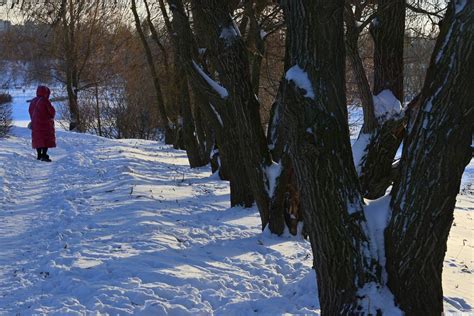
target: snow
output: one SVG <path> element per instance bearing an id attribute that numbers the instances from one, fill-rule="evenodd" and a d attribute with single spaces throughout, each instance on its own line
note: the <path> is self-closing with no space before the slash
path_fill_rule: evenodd
<path id="1" fill-rule="evenodd" d="M 386 120 L 390 119 L 398 115 L 402 110 L 401 104 L 399 100 L 395 97 L 391 90 L 387 89 L 382 91 L 378 95 L 373 96 L 375 116 L 379 119 Z"/>
<path id="2" fill-rule="evenodd" d="M 368 133 L 364 133 L 360 132 L 359 136 L 352 146 L 352 151 L 354 164 L 356 168 L 357 174 L 360 175 L 361 169 L 361 164 L 363 159 L 367 152 L 366 151 L 367 147 L 371 140 L 372 136 L 373 135 Z"/>
<path id="3" fill-rule="evenodd" d="M 364 212 L 371 241 L 372 248 L 376 251 L 375 255 L 384 270 L 383 273 L 384 282 L 387 282 L 387 278 L 385 269 L 386 263 L 385 251 L 384 236 L 384 231 L 388 224 L 391 216 L 390 204 L 390 195 L 386 195 L 376 200 L 365 200 L 366 204 L 364 208 Z"/>
<path id="4" fill-rule="evenodd" d="M 222 29 L 219 38 L 223 39 L 228 40 L 232 39 L 238 36 L 238 33 L 237 33 L 235 28 L 233 27 L 225 27 L 223 28 Z"/>
<path id="5" fill-rule="evenodd" d="M 449 235 L 447 250 L 444 262 L 443 273 L 444 310 L 446 315 L 474 314 L 474 224 L 474 159 L 471 159 L 464 172 L 461 181 L 461 186 L 454 213 L 454 222 Z M 376 242 L 378 256 L 382 255 L 383 247 L 379 246 L 382 239 L 381 233 L 385 227 L 389 209 L 387 196 L 373 201 L 366 200 L 367 204 L 364 208 L 367 224 L 372 236 Z M 368 134 L 363 135 L 365 141 L 359 142 L 356 137 L 361 138 L 360 129 L 363 122 L 363 113 L 361 107 L 351 106 L 349 110 L 349 122 L 351 130 L 351 139 L 354 158 L 354 162 L 359 161 L 361 156 L 354 153 L 362 153 L 357 148 L 365 148 L 364 142 L 367 140 Z M 396 154 L 396 158 L 400 158 L 402 151 L 401 145 Z M 367 293 L 374 288 L 368 288 Z M 385 289 L 379 289 L 383 293 Z M 384 263 L 384 254 L 382 259 Z"/>
<path id="6" fill-rule="evenodd" d="M 0 141 L 0 200 L 0 314 L 110 314 L 179 315 L 318 314 L 319 307 L 310 247 L 307 241 L 294 237 L 272 237 L 261 233 L 257 209 L 230 208 L 228 183 L 209 176 L 210 168 L 188 169 L 185 152 L 174 150 L 157 142 L 138 140 L 113 140 L 87 135 L 57 131 L 58 148 L 51 151 L 52 164 L 37 161 L 30 146 L 30 130 L 16 126 L 11 137 Z"/>
<path id="7" fill-rule="evenodd" d="M 444 53 L 444 50 L 450 39 L 454 26 L 455 23 L 452 23 L 443 43 L 442 46 L 437 55 L 436 58 L 435 62 L 438 63 L 441 59 Z M 456 5 L 456 9 L 457 11 L 457 7 Z"/>
<path id="8" fill-rule="evenodd" d="M 266 176 L 268 180 L 268 193 L 270 197 L 273 196 L 274 191 L 275 191 L 277 180 L 280 176 L 281 175 L 282 167 L 281 165 L 275 162 L 272 162 L 271 166 L 266 167 Z"/>
<path id="9" fill-rule="evenodd" d="M 223 120 L 222 119 L 220 115 L 216 109 L 210 101 L 209 104 L 211 108 L 215 114 L 217 118 L 217 119 L 222 127 L 224 126 Z"/>
<path id="10" fill-rule="evenodd" d="M 227 89 L 220 85 L 206 74 L 198 64 L 196 64 L 193 60 L 193 65 L 194 67 L 205 81 L 219 94 L 222 99 L 223 99 L 227 98 L 229 94 L 228 93 Z"/>
<path id="11" fill-rule="evenodd" d="M 16 125 L 10 137 L 0 141 L 0 314 L 107 315 L 283 315 L 287 314 L 316 315 L 320 313 L 310 245 L 304 239 L 285 234 L 281 238 L 261 231 L 257 209 L 229 208 L 229 184 L 211 175 L 208 167 L 189 169 L 185 152 L 175 150 L 158 142 L 139 140 L 111 140 L 90 135 L 57 131 L 58 147 L 50 152 L 53 162 L 49 164 L 37 161 L 30 146 L 30 131 L 17 125 L 23 114 L 19 109 L 15 114 Z M 473 259 L 474 227 L 474 161 L 470 161 L 464 174 L 455 212 L 455 222 L 450 233 L 443 274 L 444 306 L 447 315 L 474 312 L 474 274 Z M 368 284 L 358 293 L 371 299 L 365 310 L 381 307 L 388 314 L 397 312 L 391 304 L 393 300 L 383 287 Z M 383 198 L 369 203 L 365 209 L 369 230 L 380 237 L 387 215 L 376 210 L 386 210 Z"/>
<path id="12" fill-rule="evenodd" d="M 376 311 L 382 311 L 382 315 L 388 315 L 393 316 L 404 315 L 402 311 L 397 307 L 395 306 L 393 294 L 391 293 L 387 287 L 381 287 L 373 282 L 365 284 L 363 288 L 359 289 L 357 293 L 360 297 L 364 297 L 363 302 L 361 299 L 360 303 L 362 303 L 363 309 L 363 315 L 375 315 L 380 314 Z"/>
<path id="13" fill-rule="evenodd" d="M 455 14 L 459 14 L 462 10 L 463 11 L 468 1 L 466 0 L 456 0 L 455 3 Z"/>
<path id="14" fill-rule="evenodd" d="M 288 81 L 293 81 L 297 87 L 301 89 L 306 91 L 305 95 L 304 96 L 311 99 L 315 100 L 315 94 L 313 89 L 312 84 L 307 73 L 301 68 L 300 69 L 299 65 L 295 65 L 289 69 L 286 73 L 285 78 Z"/>
<path id="15" fill-rule="evenodd" d="M 235 39 L 236 39 L 241 36 L 240 31 L 234 20 L 232 20 L 232 25 L 224 27 L 222 27 L 221 32 L 219 36 L 219 38 L 224 40 L 225 46 L 231 46 Z"/>

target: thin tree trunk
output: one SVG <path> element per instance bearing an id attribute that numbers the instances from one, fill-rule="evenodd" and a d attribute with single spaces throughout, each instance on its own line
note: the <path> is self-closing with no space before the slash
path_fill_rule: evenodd
<path id="1" fill-rule="evenodd" d="M 98 135 L 101 136 L 102 136 L 102 130 L 101 117 L 100 108 L 99 97 L 98 86 L 96 83 L 95 88 L 96 106 L 96 115 L 98 127 Z"/>
<path id="2" fill-rule="evenodd" d="M 73 2 L 69 0 L 67 9 L 65 6 L 61 11 L 64 35 L 65 58 L 66 88 L 68 99 L 70 118 L 69 130 L 76 130 L 80 132 L 82 131 L 82 125 L 78 102 L 77 93 L 76 63 L 77 59 L 75 43 L 75 21 Z M 69 20 L 67 16 L 69 12 Z"/>
<path id="3" fill-rule="evenodd" d="M 249 32 L 247 41 L 247 45 L 251 51 L 250 64 L 251 82 L 254 90 L 254 94 L 258 96 L 259 94 L 261 71 L 261 67 L 265 50 L 265 41 L 262 35 L 262 30 L 259 24 L 257 19 L 261 12 L 256 9 L 252 0 L 251 2 L 247 3 L 249 18 Z"/>
<path id="4" fill-rule="evenodd" d="M 165 130 L 165 140 L 169 138 L 166 134 L 170 132 L 170 126 L 168 117 L 166 111 L 165 105 L 158 74 L 155 66 L 152 53 L 142 28 L 141 25 L 136 6 L 136 1 L 132 0 L 131 5 L 131 9 L 134 17 L 135 25 L 138 34 L 142 43 L 150 72 L 155 90 L 156 103 L 160 116 L 161 121 L 164 126 Z"/>
<path id="5" fill-rule="evenodd" d="M 474 5 L 473 1 L 459 2 L 451 1 L 436 44 L 420 98 L 420 109 L 417 116 L 410 124 L 410 130 L 404 141 L 404 147 L 400 169 L 400 180 L 395 183 L 392 193 L 392 218 L 385 232 L 387 263 L 387 270 L 389 274 L 389 285 L 402 309 L 409 315 L 441 315 L 443 310 L 442 271 L 448 235 L 453 221 L 453 212 L 463 171 L 471 158 L 470 147 L 474 121 L 472 78 L 474 78 Z"/>
<path id="6" fill-rule="evenodd" d="M 359 29 L 351 7 L 346 7 L 344 14 L 344 18 L 346 27 L 346 34 L 345 38 L 346 50 L 349 60 L 356 82 L 363 109 L 364 119 L 364 123 L 362 128 L 362 132 L 367 133 L 373 132 L 377 128 L 378 124 L 377 120 L 375 116 L 373 98 L 368 79 L 359 53 L 358 42 L 360 33 L 360 29 Z"/>
<path id="7" fill-rule="evenodd" d="M 169 59 L 168 54 L 164 46 L 161 42 L 159 38 L 158 33 L 153 23 L 151 16 L 151 14 L 147 0 L 143 0 L 144 2 L 147 14 L 147 18 L 148 26 L 149 26 L 152 38 L 155 42 L 159 48 L 161 52 L 163 57 L 163 61 L 165 69 L 165 77 L 167 78 L 171 78 L 171 73 L 169 67 Z"/>

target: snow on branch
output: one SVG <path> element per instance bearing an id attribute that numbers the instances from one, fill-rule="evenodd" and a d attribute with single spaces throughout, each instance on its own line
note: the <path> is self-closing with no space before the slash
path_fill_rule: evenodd
<path id="1" fill-rule="evenodd" d="M 400 114 L 402 110 L 401 103 L 394 95 L 391 90 L 385 89 L 378 94 L 373 96 L 375 116 L 379 119 L 386 120 L 390 119 Z"/>
<path id="2" fill-rule="evenodd" d="M 289 69 L 286 73 L 285 78 L 288 81 L 293 81 L 296 86 L 301 89 L 306 91 L 305 95 L 304 95 L 306 98 L 315 99 L 315 94 L 310 80 L 308 75 L 303 69 L 298 66 L 300 65 L 295 65 Z"/>
<path id="3" fill-rule="evenodd" d="M 222 27 L 219 37 L 219 38 L 223 40 L 226 46 L 230 46 L 237 38 L 241 37 L 241 34 L 239 29 L 234 20 L 233 20 L 231 16 L 230 18 L 233 24 Z"/>
<path id="4" fill-rule="evenodd" d="M 193 60 L 193 67 L 197 70 L 200 75 L 209 85 L 213 90 L 219 94 L 222 99 L 223 99 L 227 98 L 229 94 L 228 93 L 227 89 L 220 85 L 205 73 L 201 67 L 195 62 Z"/>
<path id="5" fill-rule="evenodd" d="M 220 115 L 216 109 L 210 101 L 209 104 L 211 108 L 216 116 L 217 119 L 222 127 L 224 126 L 223 120 L 222 119 Z"/>

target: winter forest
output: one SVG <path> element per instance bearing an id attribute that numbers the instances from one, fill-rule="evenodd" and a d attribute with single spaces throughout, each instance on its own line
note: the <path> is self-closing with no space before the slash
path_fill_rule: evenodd
<path id="1" fill-rule="evenodd" d="M 474 313 L 474 0 L 195 0 L 0 0 L 0 315 L 443 315 L 468 315 Z"/>

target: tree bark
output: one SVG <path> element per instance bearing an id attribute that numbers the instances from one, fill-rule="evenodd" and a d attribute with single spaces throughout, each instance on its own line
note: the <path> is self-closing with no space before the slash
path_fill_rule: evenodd
<path id="1" fill-rule="evenodd" d="M 441 315 L 443 310 L 442 273 L 443 263 L 448 235 L 453 221 L 453 212 L 462 174 L 471 157 L 470 147 L 474 122 L 472 78 L 474 78 L 474 5 L 473 1 L 459 2 L 451 1 L 439 35 L 419 101 L 421 106 L 416 117 L 410 125 L 409 132 L 404 141 L 404 148 L 400 166 L 400 180 L 396 182 L 391 194 L 392 219 L 385 232 L 387 263 L 387 270 L 389 274 L 389 285 L 402 309 L 409 315 Z"/>
<path id="2" fill-rule="evenodd" d="M 173 15 L 172 28 L 178 47 L 176 53 L 187 74 L 195 96 L 198 100 L 198 104 L 209 122 L 212 126 L 216 134 L 216 138 L 219 149 L 219 154 L 221 165 L 220 173 L 222 178 L 229 179 L 231 191 L 231 206 L 239 206 L 250 207 L 254 200 L 250 187 L 249 180 L 246 176 L 245 170 L 242 162 L 244 153 L 241 149 L 236 132 L 235 121 L 230 111 L 230 106 L 225 99 L 218 95 L 215 91 L 202 76 L 199 70 L 196 61 L 200 58 L 194 38 L 181 0 L 168 0 Z"/>
<path id="3" fill-rule="evenodd" d="M 406 0 L 378 0 L 377 16 L 370 25 L 370 32 L 374 41 L 374 83 L 373 94 L 376 95 L 388 88 L 400 102 L 403 102 L 403 55 L 405 27 L 405 10 Z"/>
<path id="4" fill-rule="evenodd" d="M 64 7 L 61 11 L 61 16 L 63 27 L 64 37 L 66 86 L 66 90 L 68 95 L 68 99 L 70 118 L 69 131 L 76 131 L 83 132 L 80 112 L 78 102 L 77 92 L 78 88 L 77 67 L 77 60 L 75 36 L 75 26 L 77 21 L 75 19 L 73 2 L 69 0 L 67 7 L 64 1 L 63 3 Z"/>
<path id="5" fill-rule="evenodd" d="M 287 24 L 287 45 L 288 63 L 283 92 L 284 111 L 282 125 L 289 140 L 288 149 L 294 168 L 300 193 L 305 224 L 308 230 L 313 252 L 322 314 L 331 315 L 360 313 L 366 297 L 357 291 L 369 282 L 380 282 L 380 268 L 371 253 L 371 246 L 366 233 L 366 225 L 356 171 L 353 164 L 349 139 L 345 93 L 345 66 L 343 14 L 344 0 L 326 1 L 291 0 L 282 2 Z M 307 78 L 305 85 L 290 75 L 293 71 L 298 73 L 297 78 Z"/>
<path id="6" fill-rule="evenodd" d="M 180 116 L 177 123 L 177 129 L 175 137 L 175 147 L 186 150 L 189 163 L 191 168 L 201 167 L 209 163 L 209 157 L 205 153 L 203 149 L 199 144 L 205 140 L 199 138 L 196 129 L 191 106 L 191 99 L 189 91 L 187 75 L 179 59 L 175 57 L 174 62 L 174 71 L 172 80 L 175 82 L 175 92 L 173 98 L 173 103 L 179 110 Z M 160 48 L 163 53 L 165 64 L 166 73 L 170 75 L 168 63 L 168 57 L 165 49 L 159 40 L 157 32 L 151 20 L 151 16 L 147 1 L 145 0 L 145 6 L 147 13 L 147 20 L 151 30 L 152 36 L 154 40 Z M 165 8 L 161 8 L 164 16 L 166 28 L 171 28 Z M 175 51 L 179 48 L 175 36 L 171 36 Z"/>
<path id="7" fill-rule="evenodd" d="M 345 40 L 346 50 L 353 73 L 356 80 L 357 87 L 359 91 L 359 95 L 362 104 L 364 119 L 364 123 L 362 128 L 362 132 L 367 133 L 373 132 L 377 128 L 378 124 L 376 117 L 375 117 L 373 97 L 363 63 L 359 53 L 358 43 L 361 30 L 358 28 L 356 19 L 352 11 L 352 7 L 347 3 L 344 13 L 344 17 L 346 28 L 346 35 Z"/>
<path id="8" fill-rule="evenodd" d="M 228 91 L 228 101 L 232 116 L 235 120 L 239 143 L 244 154 L 242 155 L 247 177 L 262 220 L 262 229 L 268 224 L 270 200 L 268 189 L 269 180 L 266 173 L 266 168 L 272 164 L 260 118 L 259 103 L 254 92 L 250 71 L 249 56 L 243 41 L 231 17 L 232 10 L 228 1 L 206 0 L 193 0 L 193 7 L 195 19 L 199 19 L 208 32 L 209 43 L 208 47 L 212 64 L 215 68 L 223 85 Z"/>
<path id="9" fill-rule="evenodd" d="M 370 25 L 370 31 L 374 40 L 374 87 L 373 94 L 377 95 L 384 90 L 390 90 L 399 101 L 403 103 L 403 57 L 405 14 L 405 0 L 382 0 L 378 2 L 377 15 Z M 375 128 L 371 117 L 367 123 L 364 119 L 364 125 L 361 132 L 370 134 L 370 141 L 365 150 L 365 156 L 360 162 L 359 166 L 360 170 L 359 174 L 362 193 L 365 198 L 375 199 L 384 195 L 391 182 L 392 163 L 403 138 L 404 132 L 404 118 L 402 112 L 401 115 L 387 119 L 383 117 L 376 118 Z"/>

